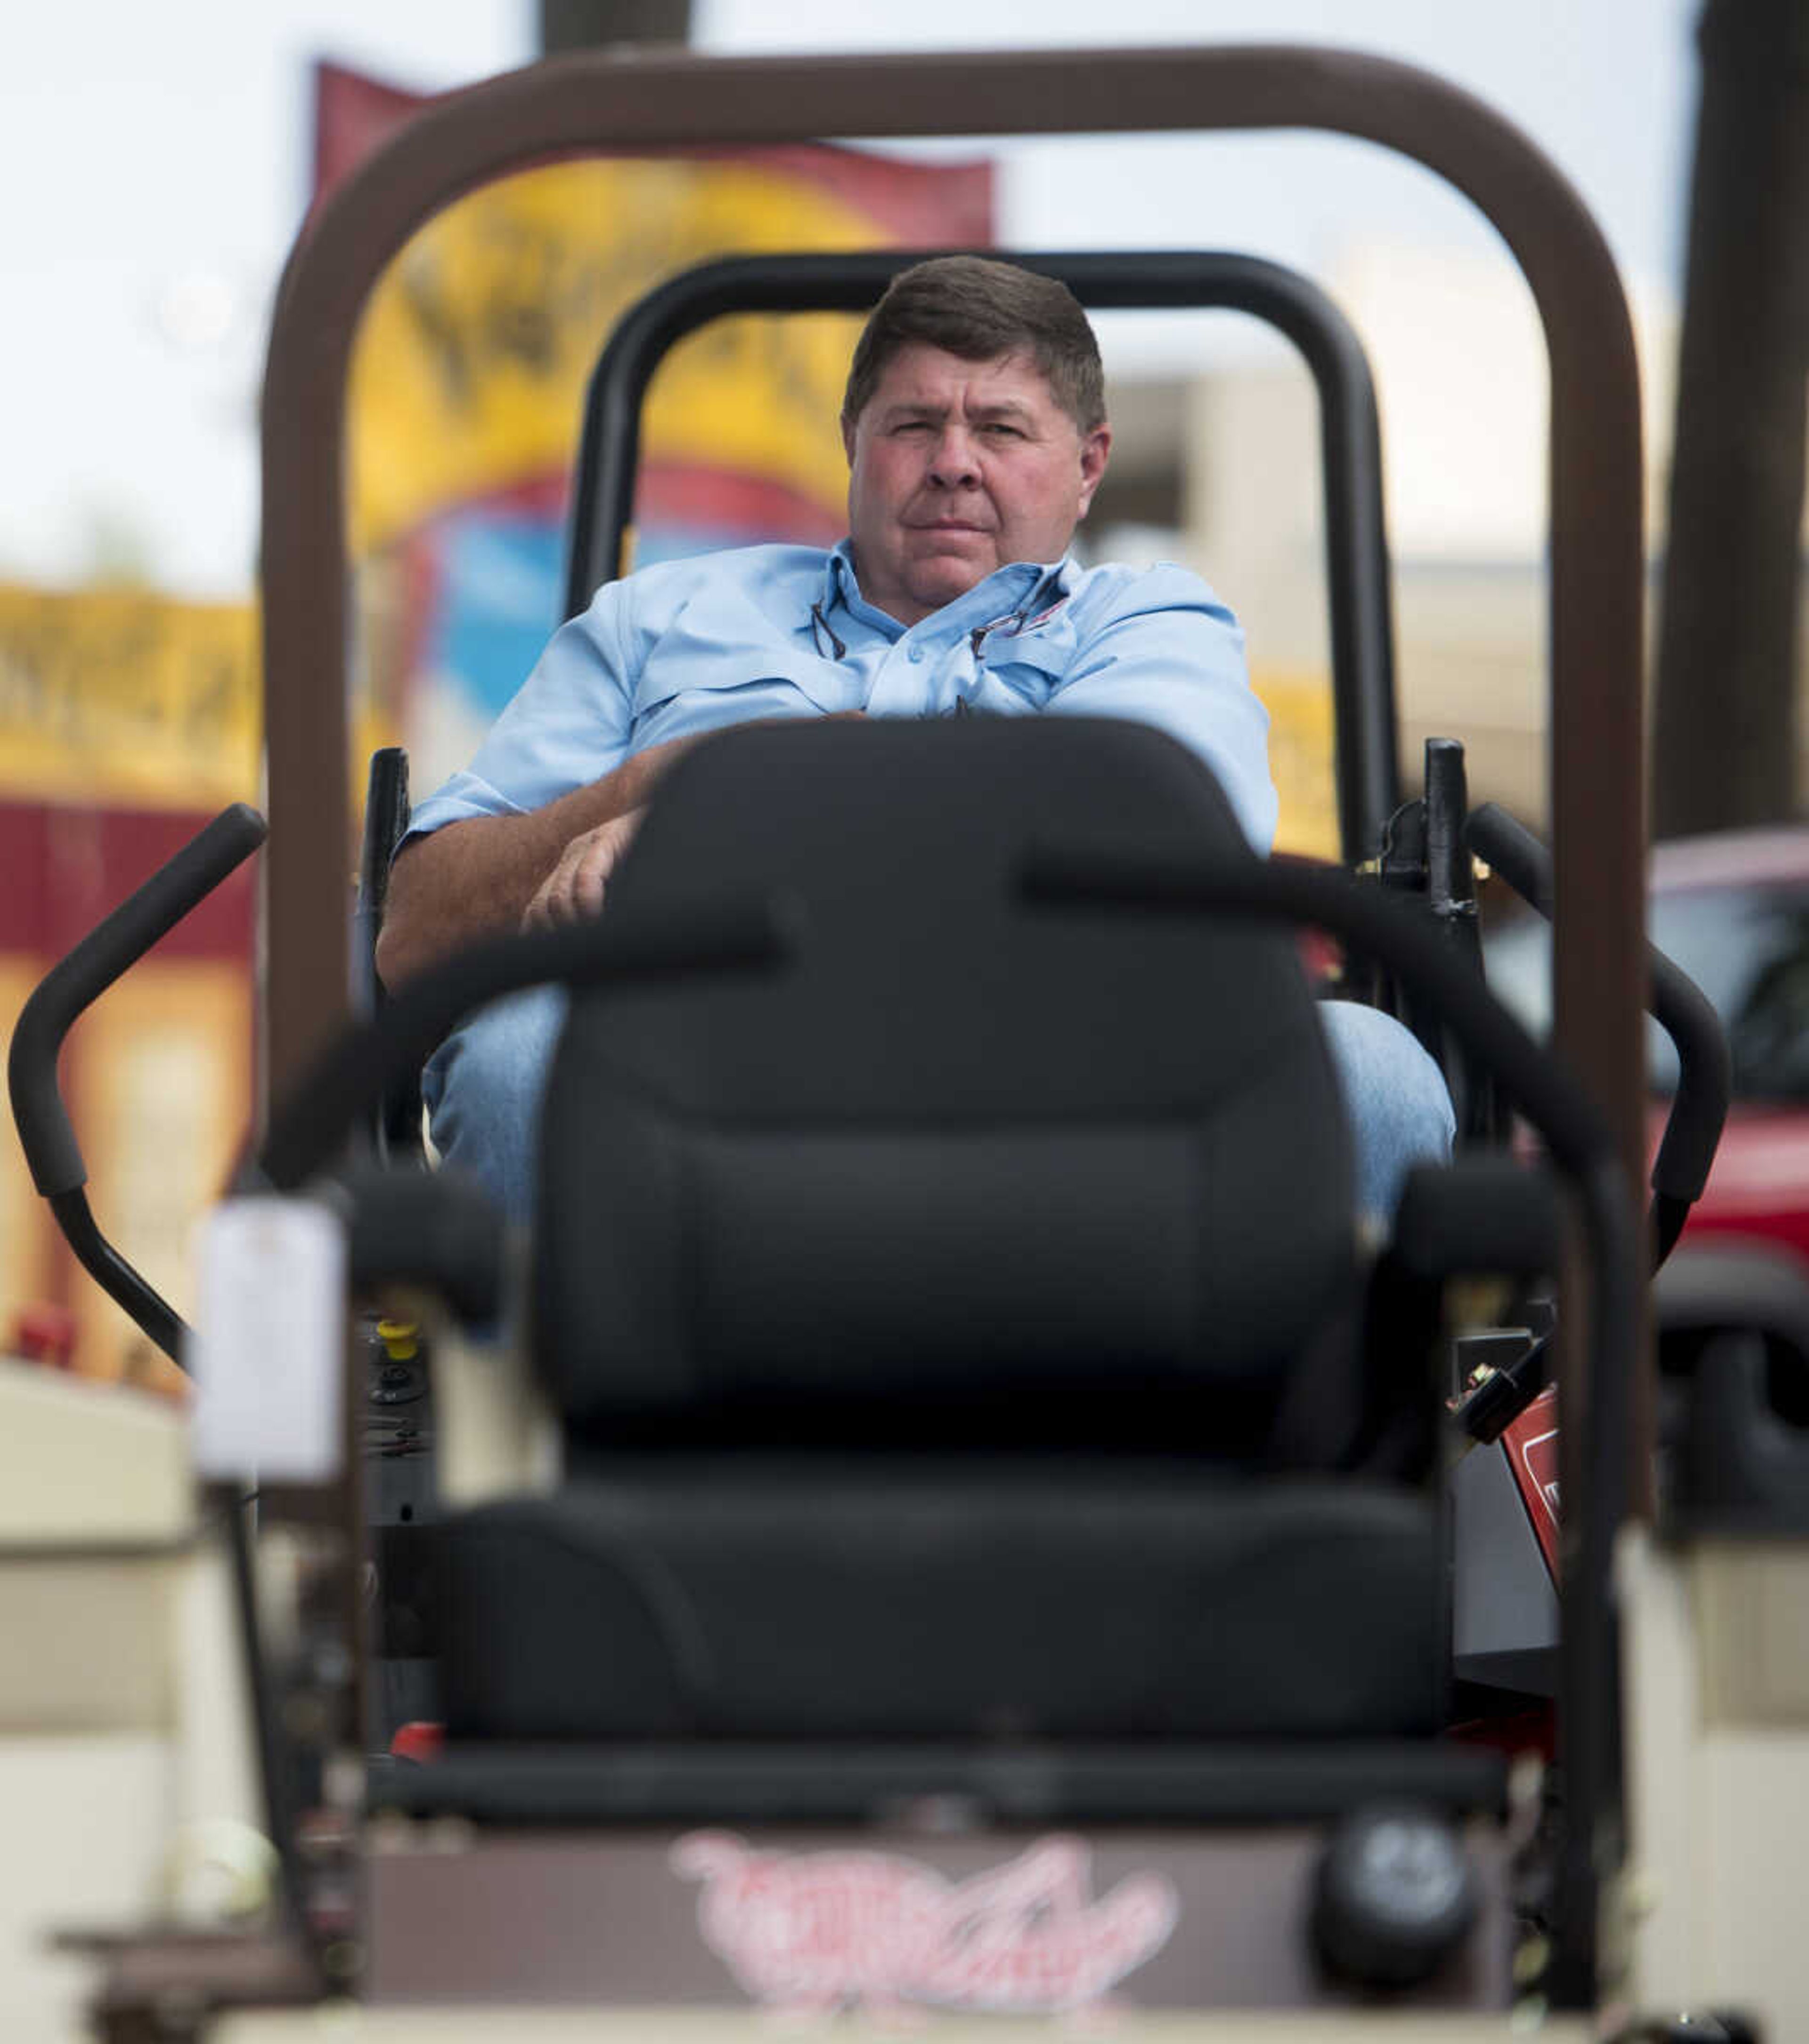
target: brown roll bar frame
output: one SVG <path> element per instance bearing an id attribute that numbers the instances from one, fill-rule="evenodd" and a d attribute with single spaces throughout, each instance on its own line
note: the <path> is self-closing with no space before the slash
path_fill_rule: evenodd
<path id="1" fill-rule="evenodd" d="M 1543 326 L 1550 365 L 1550 809 L 1557 866 L 1555 997 L 1558 1047 L 1609 1117 L 1634 1181 L 1642 1175 L 1644 1141 L 1641 997 L 1643 983 L 1642 506 L 1639 391 L 1631 322 L 1614 263 L 1596 223 L 1565 178 L 1517 130 L 1474 98 L 1409 66 L 1342 50 L 1254 47 L 731 59 L 628 48 L 570 53 L 481 84 L 434 104 L 365 162 L 309 221 L 278 290 L 263 401 L 263 619 L 269 819 L 262 1074 L 263 1101 L 285 1093 L 348 1010 L 349 786 L 344 436 L 348 375 L 359 312 L 384 267 L 426 217 L 490 177 L 563 156 L 857 137 L 1305 129 L 1333 132 L 1392 148 L 1438 173 L 1476 204 L 1505 240 L 1530 285 Z M 1635 1385 L 1634 1497 L 1650 1436 L 1650 1387 Z"/>

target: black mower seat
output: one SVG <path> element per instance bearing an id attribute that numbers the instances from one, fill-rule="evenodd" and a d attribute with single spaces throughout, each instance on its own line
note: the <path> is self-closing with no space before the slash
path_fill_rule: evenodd
<path id="1" fill-rule="evenodd" d="M 1254 1488 L 1177 1458 L 1120 1458 L 1105 1472 L 1077 1458 L 847 1457 L 831 1470 L 793 1456 L 716 1453 L 654 1473 L 626 1458 L 549 1499 L 515 1499 L 473 1515 L 455 1543 L 451 1608 L 461 1614 L 444 1669 L 454 1736 L 519 1739 L 1319 1738 L 1434 1731 L 1438 1708 L 1438 1553 L 1425 1500 L 1308 1479 Z"/>
<path id="2" fill-rule="evenodd" d="M 564 1487 L 471 1512 L 448 1526 L 445 1713 L 451 1742 L 1402 1739 L 1436 1727 L 1445 1648 L 1438 1515 L 1416 1481 L 1336 1473 L 1381 1393 L 1356 1340 L 1361 1296 L 1345 1123 L 1291 932 L 1131 911 L 1050 910 L 1024 898 L 1018 874 L 1031 847 L 1054 837 L 1248 856 L 1221 790 L 1190 754 L 1145 727 L 1051 718 L 746 728 L 701 747 L 673 770 L 611 890 L 643 919 L 732 884 L 770 889 L 793 913 L 796 959 L 774 974 L 576 995 L 547 1093 L 536 1262 L 535 1348 L 567 1434 Z"/>

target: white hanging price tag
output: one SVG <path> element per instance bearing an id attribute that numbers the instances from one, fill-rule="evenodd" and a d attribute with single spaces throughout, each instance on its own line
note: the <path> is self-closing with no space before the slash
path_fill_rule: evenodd
<path id="1" fill-rule="evenodd" d="M 328 1208 L 310 1199 L 258 1195 L 225 1201 L 205 1218 L 198 1233 L 197 1320 L 184 1356 L 197 1386 L 192 1447 L 197 1472 L 203 1477 L 323 1483 L 336 1477 L 342 1468 L 346 1252 L 344 1224 Z"/>

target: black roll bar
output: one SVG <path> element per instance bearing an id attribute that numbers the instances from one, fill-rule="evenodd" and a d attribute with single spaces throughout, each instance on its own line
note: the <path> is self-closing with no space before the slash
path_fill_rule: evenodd
<path id="1" fill-rule="evenodd" d="M 1392 589 L 1377 404 L 1369 363 L 1358 336 L 1334 301 L 1313 281 L 1278 263 L 1224 252 L 1012 252 L 1013 264 L 1060 279 L 1091 309 L 1213 309 L 1242 312 L 1273 325 L 1297 348 L 1314 379 L 1319 407 L 1341 849 L 1347 863 L 1374 855 L 1385 820 L 1399 804 Z M 753 256 L 703 263 L 664 281 L 622 315 L 600 356 L 588 386 L 569 529 L 563 616 L 569 619 L 586 609 L 597 588 L 626 571 L 645 392 L 665 355 L 683 336 L 717 319 L 733 314 L 867 311 L 899 271 L 943 250 L 897 249 Z"/>

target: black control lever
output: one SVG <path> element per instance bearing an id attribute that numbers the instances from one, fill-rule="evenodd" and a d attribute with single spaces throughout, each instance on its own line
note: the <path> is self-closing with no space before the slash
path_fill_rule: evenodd
<path id="1" fill-rule="evenodd" d="M 80 1262 L 163 1352 L 176 1361 L 184 1327 L 179 1315 L 102 1235 L 88 1207 L 85 1162 L 57 1082 L 57 1062 L 61 1045 L 76 1018 L 262 844 L 268 832 L 264 819 L 247 805 L 236 804 L 224 810 L 52 968 L 27 1000 L 13 1032 L 7 1062 L 13 1116 L 33 1178 Z"/>
<path id="2" fill-rule="evenodd" d="M 1656 947 L 1647 944 L 1649 1011 L 1665 1030 L 1676 1051 L 1680 1076 L 1650 1178 L 1654 1194 L 1651 1217 L 1655 1266 L 1663 1262 L 1680 1234 L 1689 1208 L 1702 1193 L 1719 1142 L 1731 1097 L 1731 1064 L 1724 1031 L 1712 1005 L 1688 975 Z M 1496 869 L 1528 904 L 1549 920 L 1552 910 L 1552 861 L 1548 848 L 1519 821 L 1494 803 L 1485 803 L 1470 813 L 1465 835 L 1471 850 Z"/>

